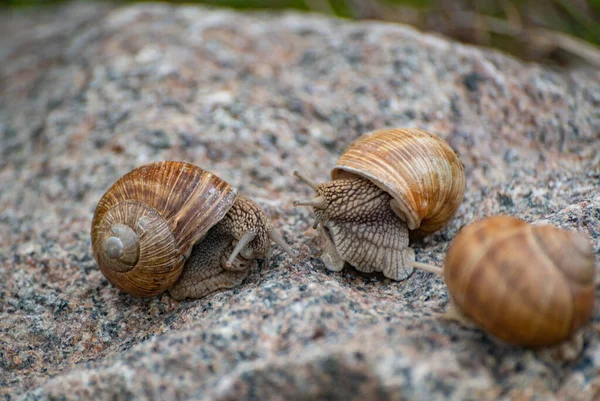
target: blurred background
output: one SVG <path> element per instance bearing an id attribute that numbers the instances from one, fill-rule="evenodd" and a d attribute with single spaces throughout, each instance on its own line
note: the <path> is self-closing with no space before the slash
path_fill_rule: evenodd
<path id="1" fill-rule="evenodd" d="M 569 67 L 587 66 L 600 69 L 600 0 L 407 0 L 205 0 L 201 1 L 166 1 L 173 4 L 205 4 L 247 10 L 274 10 L 291 9 L 315 12 L 357 20 L 366 19 L 405 23 L 424 31 L 437 32 L 462 42 L 498 48 L 522 59 L 546 64 Z M 66 3 L 66 0 L 0 0 L 0 9 L 33 9 Z M 121 1 L 117 4 L 134 3 Z"/>

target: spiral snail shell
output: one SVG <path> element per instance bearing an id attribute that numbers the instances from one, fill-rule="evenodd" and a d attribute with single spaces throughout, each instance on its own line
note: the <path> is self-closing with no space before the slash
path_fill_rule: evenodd
<path id="1" fill-rule="evenodd" d="M 424 236 L 440 229 L 455 213 L 463 199 L 465 188 L 464 166 L 456 154 L 444 140 L 430 133 L 416 129 L 382 129 L 365 134 L 353 142 L 340 158 L 331 173 L 332 181 L 318 184 L 296 171 L 296 176 L 317 192 L 316 197 L 310 200 L 295 201 L 295 205 L 312 206 L 317 220 L 315 224 L 325 244 L 322 260 L 329 270 L 340 271 L 347 262 L 363 272 L 382 271 L 385 276 L 395 280 L 403 280 L 412 273 L 415 259 L 414 251 L 409 247 L 409 230 Z"/>
<path id="2" fill-rule="evenodd" d="M 229 288 L 242 282 L 248 273 L 250 261 L 270 256 L 271 240 L 279 244 L 286 252 L 294 257 L 295 253 L 271 227 L 264 212 L 251 200 L 238 194 L 233 187 L 212 173 L 186 162 L 164 161 L 141 166 L 121 177 L 101 198 L 96 208 L 92 222 L 91 235 L 93 252 L 101 271 L 114 286 L 125 292 L 142 297 L 154 296 L 168 290 L 175 299 L 198 298 L 220 288 Z"/>
<path id="3" fill-rule="evenodd" d="M 595 260 L 591 244 L 587 238 L 579 232 L 564 230 L 551 225 L 533 225 L 517 218 L 506 216 L 494 216 L 473 223 L 462 229 L 452 242 L 446 256 L 443 274 L 454 307 L 477 325 L 498 338 L 509 343 L 535 348 L 558 344 L 570 338 L 590 319 L 595 299 Z"/>

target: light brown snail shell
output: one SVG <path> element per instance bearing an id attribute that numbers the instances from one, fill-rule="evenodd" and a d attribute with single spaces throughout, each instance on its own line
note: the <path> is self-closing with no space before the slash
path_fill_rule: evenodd
<path id="1" fill-rule="evenodd" d="M 439 230 L 453 216 L 463 200 L 465 188 L 464 166 L 452 148 L 443 140 L 437 136 L 425 131 L 416 129 L 386 129 L 371 132 L 360 137 L 350 145 L 340 158 L 331 174 L 333 180 L 347 178 L 351 173 L 368 179 L 393 197 L 397 205 L 396 213 L 407 223 L 409 229 L 426 235 Z"/>
<path id="2" fill-rule="evenodd" d="M 226 265 L 242 254 L 250 258 L 261 258 L 270 251 L 270 238 L 280 244 L 288 253 L 293 254 L 291 250 L 270 227 L 260 208 L 246 198 L 240 197 L 233 187 L 215 175 L 190 163 L 169 161 L 148 164 L 137 168 L 120 178 L 101 198 L 96 208 L 92 222 L 91 235 L 93 252 L 101 270 L 111 284 L 123 291 L 141 297 L 147 297 L 159 294 L 176 284 L 193 249 L 217 223 L 221 222 L 234 205 L 240 205 L 235 214 L 228 221 L 240 225 L 240 234 L 233 234 L 230 240 L 224 234 L 216 233 L 215 241 L 222 238 L 231 242 L 242 242 L 243 233 L 248 233 L 240 247 L 245 246 L 253 241 L 263 241 L 255 247 L 258 255 L 239 248 Z M 194 291 L 200 296 L 211 288 L 228 285 L 226 274 L 221 274 L 218 260 L 209 267 L 221 278 L 209 286 L 199 283 Z M 181 299 L 186 296 L 186 291 L 181 291 Z M 246 217 L 250 215 L 250 221 L 241 220 Z M 212 259 L 221 257 L 216 255 Z"/>
<path id="3" fill-rule="evenodd" d="M 458 310 L 477 325 L 498 338 L 509 343 L 530 347 L 541 347 L 557 344 L 568 339 L 591 318 L 595 297 L 595 260 L 592 247 L 588 239 L 581 233 L 565 230 L 549 225 L 533 225 L 517 218 L 506 216 L 495 216 L 475 222 L 463 228 L 451 243 L 444 263 L 443 276 L 453 303 Z"/>
<path id="4" fill-rule="evenodd" d="M 321 258 L 330 271 L 340 271 L 347 262 L 363 272 L 381 271 L 385 276 L 395 280 L 403 280 L 412 273 L 415 261 L 414 251 L 409 247 L 409 232 L 424 235 L 434 232 L 446 224 L 455 213 L 462 201 L 465 190 L 465 181 L 464 167 L 457 155 L 447 143 L 437 136 L 418 129 L 382 129 L 365 134 L 353 142 L 340 158 L 331 173 L 332 181 L 318 184 L 296 171 L 295 175 L 316 191 L 317 195 L 311 200 L 296 201 L 295 205 L 313 206 L 317 220 L 316 227 L 326 246 Z"/>

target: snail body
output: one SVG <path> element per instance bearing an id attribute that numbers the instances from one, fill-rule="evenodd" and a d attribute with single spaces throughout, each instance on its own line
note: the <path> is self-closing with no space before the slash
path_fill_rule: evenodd
<path id="1" fill-rule="evenodd" d="M 595 261 L 591 244 L 582 233 L 564 230 L 550 225 L 532 225 L 522 220 L 507 216 L 494 216 L 474 223 L 462 229 L 452 242 L 445 258 L 443 276 L 454 306 L 478 326 L 505 342 L 530 347 L 542 347 L 557 344 L 571 338 L 590 318 L 595 300 Z"/>
<path id="2" fill-rule="evenodd" d="M 165 161 L 140 166 L 122 177 L 101 197 L 94 214 L 91 231 L 93 253 L 102 272 L 112 285 L 134 296 L 148 297 L 160 294 L 167 289 L 175 299 L 198 298 L 218 289 L 232 287 L 240 283 L 248 274 L 250 262 L 255 259 L 268 258 L 273 240 L 291 255 L 295 254 L 278 234 L 272 229 L 264 212 L 251 200 L 238 194 L 232 186 L 215 175 L 194 165 L 185 162 Z"/>
<path id="3" fill-rule="evenodd" d="M 426 235 L 440 229 L 454 214 L 462 201 L 465 190 L 464 166 L 456 154 L 445 141 L 430 133 L 415 129 L 384 129 L 368 133 L 355 140 L 340 158 L 331 173 L 332 181 L 318 184 L 296 172 L 296 176 L 316 191 L 316 197 L 311 200 L 296 201 L 295 205 L 312 206 L 317 220 L 315 224 L 325 244 L 322 260 L 329 270 L 340 271 L 347 262 L 363 272 L 381 271 L 385 276 L 394 280 L 403 280 L 412 273 L 415 259 L 414 251 L 409 247 L 409 232 L 419 235 Z"/>

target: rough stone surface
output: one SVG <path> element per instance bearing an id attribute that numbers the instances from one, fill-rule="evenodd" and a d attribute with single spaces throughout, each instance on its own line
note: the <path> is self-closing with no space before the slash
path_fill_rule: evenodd
<path id="1" fill-rule="evenodd" d="M 600 72 L 560 71 L 520 62 L 499 53 L 462 45 L 397 25 L 343 21 L 307 14 L 247 14 L 205 8 L 140 5 L 117 9 L 86 5 L 75 5 L 37 15 L 3 14 L 0 19 L 0 389 L 4 400 L 83 399 L 326 400 L 553 399 L 591 400 L 600 397 L 600 312 L 584 332 L 585 350 L 579 358 L 568 364 L 540 353 L 498 343 L 485 334 L 438 318 L 449 302 L 442 279 L 420 271 L 401 283 L 347 269 L 340 273 L 327 272 L 318 257 L 320 248 L 309 209 L 292 207 L 292 199 L 308 197 L 311 191 L 292 176 L 294 168 L 323 181 L 340 153 L 359 134 L 383 126 L 420 127 L 444 137 L 464 161 L 468 181 L 466 197 L 455 218 L 443 230 L 415 244 L 418 260 L 440 265 L 450 241 L 461 227 L 476 219 L 500 213 L 581 230 L 590 236 L 597 256 L 600 252 Z M 243 286 L 193 301 L 176 302 L 167 295 L 141 300 L 116 291 L 100 273 L 91 254 L 89 228 L 96 201 L 118 177 L 142 163 L 164 159 L 187 160 L 213 171 L 261 204 L 286 239 L 303 254 L 303 262 L 295 264 L 276 247 L 271 266 L 256 265 Z"/>

